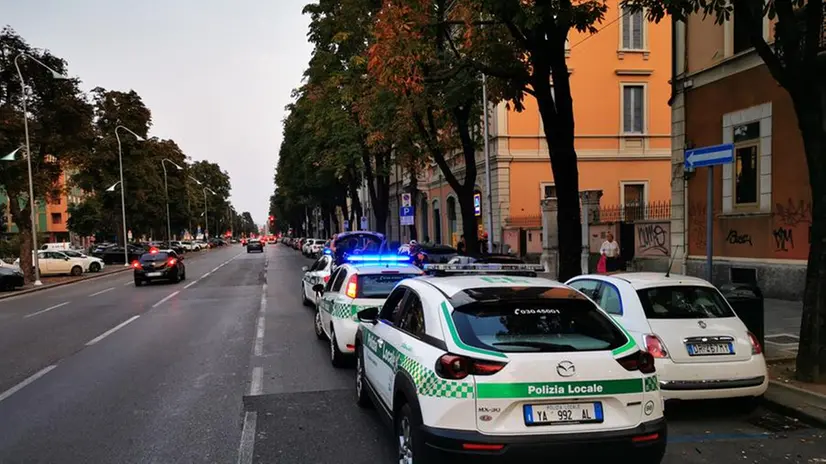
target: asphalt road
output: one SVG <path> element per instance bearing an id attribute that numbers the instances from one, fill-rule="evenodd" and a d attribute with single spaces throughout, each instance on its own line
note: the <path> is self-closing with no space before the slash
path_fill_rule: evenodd
<path id="1" fill-rule="evenodd" d="M 134 288 L 128 273 L 0 301 L 0 463 L 146 463 L 197 462 L 220 463 L 394 463 L 393 439 L 374 412 L 361 410 L 353 402 L 353 370 L 330 367 L 327 344 L 316 340 L 312 328 L 313 312 L 299 301 L 300 267 L 310 261 L 283 245 L 268 246 L 264 254 L 246 254 L 240 246 L 221 249 L 187 259 L 187 281 L 177 284 Z M 747 417 L 718 402 L 678 408 L 670 412 L 670 440 L 666 463 L 826 463 L 826 442 L 821 431 L 763 409 Z"/>

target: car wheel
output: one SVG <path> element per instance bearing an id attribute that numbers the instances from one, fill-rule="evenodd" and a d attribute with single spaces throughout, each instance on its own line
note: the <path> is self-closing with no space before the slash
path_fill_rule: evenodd
<path id="1" fill-rule="evenodd" d="M 181 275 L 181 281 L 186 280 L 186 271 L 184 270 Z"/>
<path id="2" fill-rule="evenodd" d="M 134 285 L 137 287 L 139 287 L 143 284 L 142 280 L 136 278 L 135 280 L 134 278 Z"/>
<path id="3" fill-rule="evenodd" d="M 321 316 L 320 312 L 321 310 L 317 308 L 314 320 L 314 330 L 316 335 L 319 340 L 323 340 L 327 338 L 323 330 L 323 325 Z"/>
<path id="4" fill-rule="evenodd" d="M 347 359 L 345 358 L 345 354 L 340 351 L 337 344 L 337 341 L 334 329 L 331 324 L 330 331 L 330 348 L 331 362 L 334 367 L 338 368 L 345 367 L 347 363 Z"/>
<path id="5" fill-rule="evenodd" d="M 302 304 L 305 306 L 312 306 L 311 301 L 306 297 L 305 286 L 304 288 L 304 283 L 302 280 L 301 286 Z"/>
<path id="6" fill-rule="evenodd" d="M 421 420 L 413 413 L 409 404 L 404 404 L 399 410 L 395 421 L 398 451 L 398 457 L 397 461 L 401 464 L 420 464 L 434 462 L 425 454 L 427 453 L 421 435 Z"/>
<path id="7" fill-rule="evenodd" d="M 89 268 L 90 272 L 99 272 L 101 269 L 100 264 L 97 262 L 92 262 Z"/>
<path id="8" fill-rule="evenodd" d="M 364 408 L 369 408 L 372 406 L 372 402 L 366 390 L 363 354 L 363 348 L 360 344 L 356 350 L 356 402 L 359 407 Z"/>
<path id="9" fill-rule="evenodd" d="M 78 266 L 73 266 L 70 273 L 73 276 L 80 276 L 83 272 L 83 271 L 82 267 Z"/>

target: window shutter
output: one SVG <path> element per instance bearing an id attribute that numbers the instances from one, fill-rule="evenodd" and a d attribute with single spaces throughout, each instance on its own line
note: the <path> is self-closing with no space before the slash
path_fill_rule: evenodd
<path id="1" fill-rule="evenodd" d="M 625 86 L 623 89 L 623 132 L 630 132 L 633 130 L 632 123 L 632 92 L 633 88 L 629 86 Z"/>
<path id="2" fill-rule="evenodd" d="M 632 39 L 631 48 L 639 50 L 639 49 L 643 49 L 643 36 L 642 32 L 643 24 L 643 16 L 641 11 L 633 14 L 632 16 L 631 25 L 632 29 L 631 33 Z"/>
<path id="3" fill-rule="evenodd" d="M 634 124 L 634 132 L 642 133 L 643 131 L 644 123 L 643 119 L 644 115 L 643 106 L 644 99 L 643 94 L 643 87 L 639 86 L 633 88 L 633 96 L 634 94 L 633 102 Z"/>
<path id="4" fill-rule="evenodd" d="M 631 40 L 631 34 L 632 26 L 631 28 L 632 16 L 630 13 L 630 9 L 625 6 L 622 10 L 623 17 L 622 18 L 622 41 L 621 48 L 628 49 L 632 47 Z"/>

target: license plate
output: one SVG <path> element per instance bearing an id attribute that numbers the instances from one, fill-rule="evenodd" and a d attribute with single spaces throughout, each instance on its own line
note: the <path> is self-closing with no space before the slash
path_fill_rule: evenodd
<path id="1" fill-rule="evenodd" d="M 603 422 L 603 410 L 601 402 L 589 402 L 585 403 L 551 404 L 541 404 L 525 405 L 523 406 L 525 424 L 529 426 L 544 425 L 574 424 L 581 423 L 599 423 Z"/>
<path id="2" fill-rule="evenodd" d="M 158 277 L 162 276 L 163 273 L 161 272 L 151 272 L 146 274 L 148 278 L 149 277 Z"/>
<path id="3" fill-rule="evenodd" d="M 691 344 L 687 345 L 688 352 L 690 356 L 728 355 L 733 353 L 734 355 L 733 344 L 729 343 L 705 343 L 703 344 Z"/>

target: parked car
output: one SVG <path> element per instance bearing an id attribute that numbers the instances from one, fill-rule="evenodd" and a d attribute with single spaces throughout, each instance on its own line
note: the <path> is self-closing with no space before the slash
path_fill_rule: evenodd
<path id="1" fill-rule="evenodd" d="M 82 260 L 84 263 L 84 272 L 100 272 L 104 267 L 104 263 L 102 259 L 93 256 L 89 256 L 83 252 L 79 250 L 66 250 L 62 252 L 72 258 L 76 258 Z"/>
<path id="2" fill-rule="evenodd" d="M 22 287 L 24 284 L 24 277 L 22 272 L 16 268 L 2 266 L 4 267 L 0 267 L 0 290 L 10 291 L 18 287 Z"/>
<path id="3" fill-rule="evenodd" d="M 38 250 L 38 266 L 40 275 L 44 276 L 69 274 L 73 276 L 79 276 L 83 274 L 85 267 L 85 262 L 80 258 L 76 258 L 70 257 L 63 252 L 58 251 Z M 14 263 L 16 267 L 20 267 L 19 257 Z"/>

